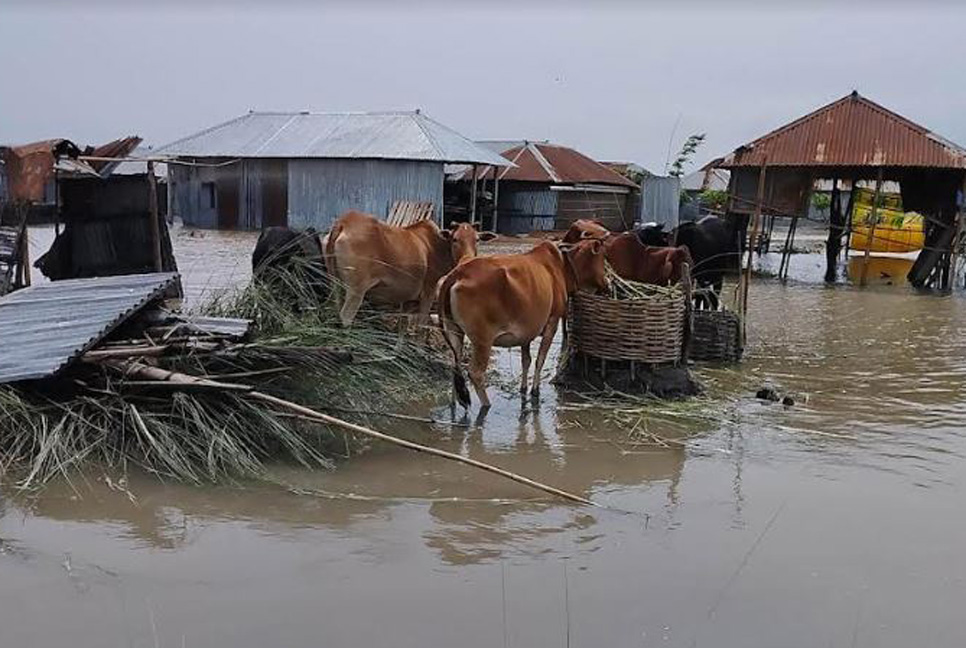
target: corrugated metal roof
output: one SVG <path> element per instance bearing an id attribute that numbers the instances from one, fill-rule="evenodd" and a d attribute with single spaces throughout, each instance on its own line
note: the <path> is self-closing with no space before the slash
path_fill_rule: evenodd
<path id="1" fill-rule="evenodd" d="M 89 155 L 93 158 L 124 158 L 130 155 L 139 146 L 142 140 L 139 136 L 129 136 L 127 137 L 118 139 L 94 148 Z M 95 159 L 90 161 L 90 165 L 96 170 L 101 177 L 106 177 L 112 173 L 120 163 L 119 161 L 111 161 L 103 159 L 99 160 Z"/>
<path id="2" fill-rule="evenodd" d="M 160 273 L 59 281 L 35 285 L 0 298 L 0 384 L 48 377 L 58 372 L 81 354 L 95 345 L 107 334 L 141 308 L 160 296 L 178 281 L 177 273 Z"/>
<path id="3" fill-rule="evenodd" d="M 717 165 L 723 168 L 760 167 L 767 155 L 767 166 L 838 167 L 920 167 L 966 169 L 966 150 L 936 135 L 925 128 L 854 92 L 763 136 L 728 155 Z"/>
<path id="4" fill-rule="evenodd" d="M 523 145 L 503 151 L 502 156 L 517 165 L 503 170 L 498 174 L 501 181 L 517 181 L 559 184 L 595 184 L 612 185 L 637 188 L 636 184 L 608 167 L 573 149 L 549 143 L 528 142 Z M 492 166 L 478 170 L 478 178 L 492 178 L 493 174 Z"/>
<path id="5" fill-rule="evenodd" d="M 151 147 L 145 146 L 139 146 L 127 154 L 127 159 L 117 163 L 113 170 L 111 171 L 111 175 L 147 175 L 147 158 L 155 157 L 155 152 Z M 160 178 L 166 177 L 166 164 L 157 162 L 154 166 L 156 176 Z"/>
<path id="6" fill-rule="evenodd" d="M 287 158 L 339 158 L 388 159 L 506 165 L 506 160 L 419 112 L 353 113 L 275 113 L 253 112 L 158 148 L 156 154 L 177 157 Z"/>

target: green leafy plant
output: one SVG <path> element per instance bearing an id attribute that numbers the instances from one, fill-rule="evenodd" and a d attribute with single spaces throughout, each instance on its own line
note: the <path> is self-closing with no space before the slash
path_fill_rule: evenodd
<path id="1" fill-rule="evenodd" d="M 714 189 L 708 189 L 703 191 L 702 191 L 699 197 L 701 204 L 708 208 L 719 210 L 724 210 L 728 197 L 728 193 L 726 190 Z"/>
<path id="2" fill-rule="evenodd" d="M 669 165 L 668 172 L 668 176 L 679 177 L 684 176 L 684 168 L 691 160 L 694 154 L 703 143 L 706 137 L 706 133 L 692 134 L 686 139 L 674 161 Z"/>
<path id="3" fill-rule="evenodd" d="M 827 193 L 822 192 L 812 193 L 811 202 L 813 207 L 818 210 L 825 210 L 830 207 L 831 199 Z"/>

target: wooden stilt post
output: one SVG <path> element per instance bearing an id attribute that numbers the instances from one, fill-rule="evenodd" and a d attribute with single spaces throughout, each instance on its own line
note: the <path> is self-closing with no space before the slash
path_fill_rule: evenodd
<path id="1" fill-rule="evenodd" d="M 492 230 L 494 233 L 498 233 L 498 212 L 499 190 L 499 167 L 494 167 L 494 178 L 493 201 Z"/>
<path id="2" fill-rule="evenodd" d="M 838 184 L 838 178 L 834 178 L 833 182 L 831 198 L 829 205 L 829 225 L 826 246 L 826 265 L 825 282 L 834 283 L 837 276 L 838 255 L 841 248 L 843 236 L 843 218 L 841 200 L 841 194 Z"/>
<path id="3" fill-rule="evenodd" d="M 779 279 L 783 281 L 787 279 L 788 269 L 790 262 L 790 258 L 794 245 L 794 240 L 797 230 L 798 215 L 794 215 L 791 220 L 785 239 L 779 271 Z"/>
<path id="4" fill-rule="evenodd" d="M 853 229 L 852 224 L 852 214 L 854 209 L 857 180 L 853 177 L 850 182 L 850 189 L 849 198 L 845 214 L 846 224 L 844 248 L 844 258 L 847 264 L 849 251 L 851 246 L 851 238 Z"/>
<path id="5" fill-rule="evenodd" d="M 55 236 L 59 236 L 61 230 L 60 211 L 59 172 L 55 164 L 54 175 L 54 214 Z"/>
<path id="6" fill-rule="evenodd" d="M 759 175 L 757 193 L 747 248 L 748 252 L 745 269 L 743 274 L 740 294 L 741 298 L 741 335 L 742 345 L 744 348 L 747 338 L 747 316 L 749 285 L 751 281 L 754 251 L 757 245 L 758 233 L 764 197 L 767 163 L 767 156 L 763 159 Z"/>
<path id="7" fill-rule="evenodd" d="M 147 177 L 149 189 L 149 198 L 150 222 L 149 226 L 151 234 L 154 268 L 155 272 L 163 272 L 163 264 L 161 242 L 157 189 L 157 182 L 154 170 L 154 161 L 147 161 Z"/>
<path id="8" fill-rule="evenodd" d="M 472 180 L 471 197 L 471 205 L 470 224 L 475 225 L 476 223 L 477 196 L 478 186 L 478 177 L 477 179 L 478 168 L 475 163 L 472 167 L 472 172 L 473 176 Z"/>
<path id="9" fill-rule="evenodd" d="M 878 215 L 878 204 L 881 192 L 881 187 L 883 180 L 883 167 L 879 166 L 878 171 L 874 194 L 867 239 L 864 253 L 860 279 L 860 286 L 865 286 L 867 283 L 867 279 L 869 259 L 872 243 L 874 238 Z"/>
<path id="10" fill-rule="evenodd" d="M 29 243 L 29 226 L 25 223 L 23 229 L 23 234 L 21 239 L 20 270 L 22 274 L 21 287 L 28 287 L 32 285 Z M 28 214 L 25 214 L 24 218 L 28 218 Z"/>
<path id="11" fill-rule="evenodd" d="M 955 232 L 950 245 L 950 258 L 949 281 L 948 285 L 945 289 L 950 290 L 955 286 L 956 268 L 957 263 L 960 253 L 961 237 L 964 227 L 964 220 L 966 220 L 966 176 L 964 180 L 960 193 L 960 203 L 956 212 Z"/>

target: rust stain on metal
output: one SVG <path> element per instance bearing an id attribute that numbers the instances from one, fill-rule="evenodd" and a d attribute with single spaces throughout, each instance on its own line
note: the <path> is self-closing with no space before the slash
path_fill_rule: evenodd
<path id="1" fill-rule="evenodd" d="M 44 198 L 44 191 L 46 183 L 53 174 L 54 166 L 57 158 L 63 156 L 75 158 L 80 154 L 79 148 L 67 139 L 51 139 L 18 146 L 0 148 L 0 153 L 6 168 L 9 197 L 14 200 L 41 202 Z"/>
<path id="2" fill-rule="evenodd" d="M 724 157 L 717 166 L 724 168 L 759 167 L 767 156 L 769 166 L 880 166 L 966 169 L 966 149 L 944 139 L 918 124 L 854 92 L 840 99 L 771 132 Z"/>

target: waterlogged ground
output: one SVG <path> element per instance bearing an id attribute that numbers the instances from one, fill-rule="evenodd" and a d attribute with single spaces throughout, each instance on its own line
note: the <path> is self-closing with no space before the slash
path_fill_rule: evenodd
<path id="1" fill-rule="evenodd" d="M 740 368 L 700 371 L 710 396 L 688 411 L 652 412 L 637 424 L 650 435 L 684 438 L 684 444 L 640 445 L 608 413 L 561 401 L 547 384 L 541 401 L 523 403 L 511 390 L 493 386 L 494 408 L 484 420 L 456 415 L 460 425 L 428 427 L 383 421 L 386 430 L 509 468 L 589 497 L 604 506 L 592 509 L 555 502 L 513 483 L 437 459 L 379 445 L 326 474 L 281 469 L 277 477 L 301 494 L 278 487 L 188 488 L 135 477 L 127 486 L 136 499 L 91 474 L 88 483 L 55 486 L 38 498 L 0 498 L 0 646 L 245 646 L 494 646 L 959 647 L 966 644 L 966 395 L 966 299 L 914 295 L 905 288 L 825 289 L 799 270 L 822 260 L 805 254 L 794 259 L 790 285 L 760 280 L 752 289 L 750 349 Z M 197 239 L 180 230 L 174 240 L 191 298 L 245 271 L 251 237 L 209 234 Z M 793 408 L 759 403 L 752 395 L 765 381 L 796 395 Z M 502 354 L 499 383 L 510 384 L 519 366 L 518 355 Z M 414 412 L 450 421 L 446 405 L 416 404 Z"/>

